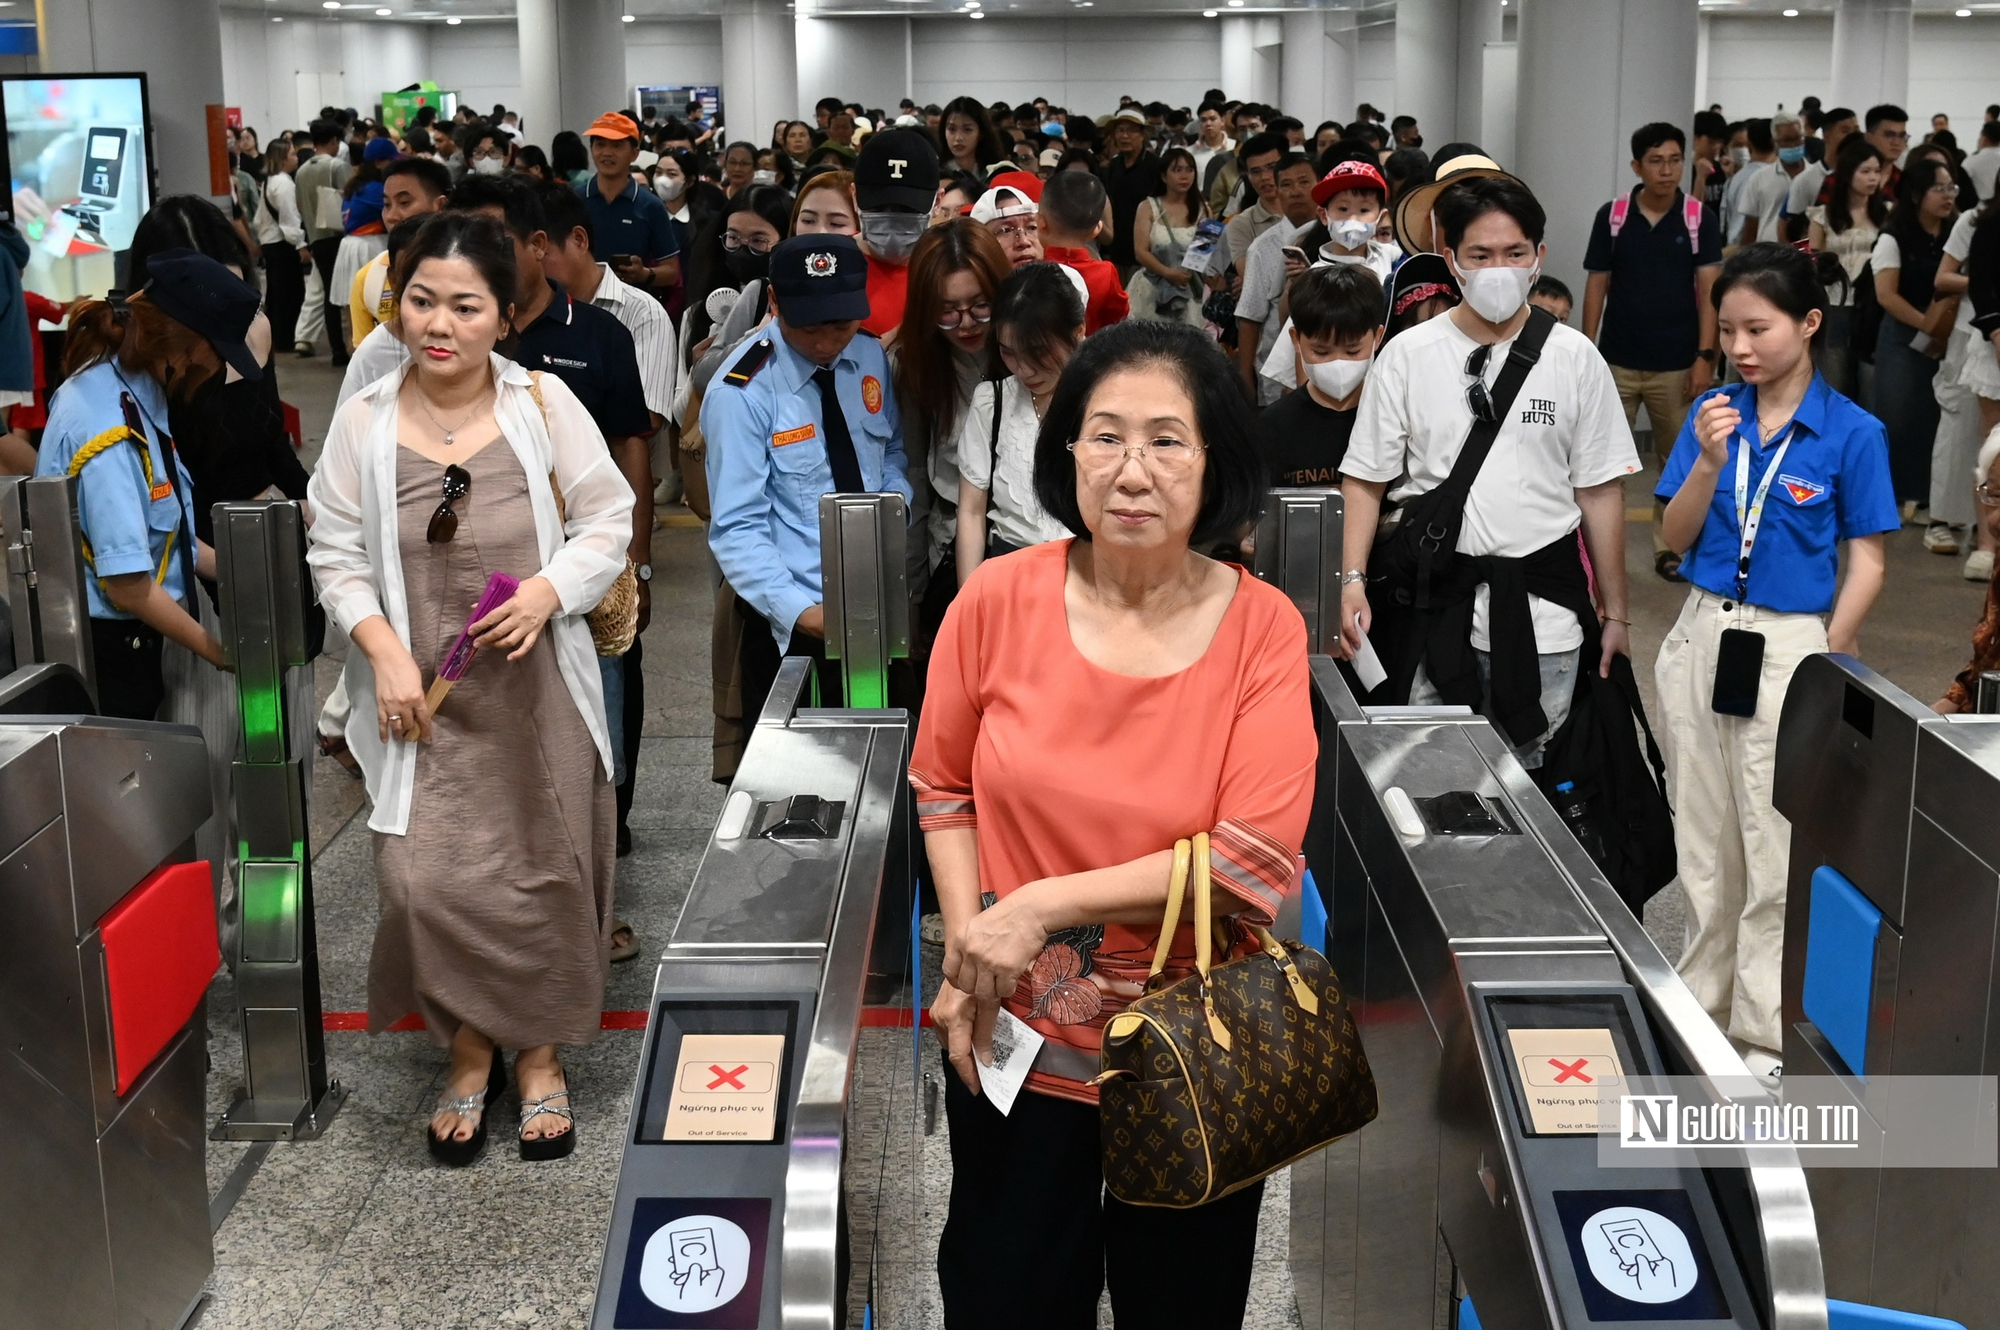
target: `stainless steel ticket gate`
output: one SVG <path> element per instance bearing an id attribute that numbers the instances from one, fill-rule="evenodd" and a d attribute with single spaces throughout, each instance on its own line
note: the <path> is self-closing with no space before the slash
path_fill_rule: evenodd
<path id="1" fill-rule="evenodd" d="M 847 706 L 866 709 L 888 706 L 890 661 L 909 657 L 910 638 L 906 562 L 907 507 L 900 493 L 833 493 L 820 497 L 821 561 L 827 660 L 841 663 L 845 698 Z"/>
<path id="2" fill-rule="evenodd" d="M 193 836 L 211 813 L 204 741 L 192 727 L 80 717 L 0 717 L 0 1031 L 0 1326 L 136 1330 L 180 1326 L 190 1315 L 213 1265 L 203 1131 L 206 1047 L 200 1012 L 219 957 L 208 865 L 191 861 Z"/>
<path id="3" fill-rule="evenodd" d="M 1798 1167 L 1599 1169 L 1596 1108 L 1584 1119 L 1563 1108 L 1554 1077 L 1657 1074 L 1747 1079 L 1749 1072 L 1487 721 L 1459 709 L 1361 708 L 1332 659 L 1312 660 L 1323 772 L 1306 850 L 1329 907 L 1329 954 L 1345 985 L 1379 1088 L 1377 1121 L 1293 1168 L 1291 1256 L 1302 1322 L 1310 1330 L 1430 1330 L 1465 1323 L 1461 1295 L 1490 1330 L 1552 1330 L 1614 1320 L 1683 1325 L 1731 1323 L 1745 1330 L 1824 1330 L 1827 1315 L 1811 1204 Z M 1686 1259 L 1667 1298 L 1591 1258 L 1607 1224 Z"/>
<path id="4" fill-rule="evenodd" d="M 1804 660 L 1787 689 L 1779 733 L 1774 804 L 1792 824 L 1782 998 L 1785 1075 L 1829 1077 L 1861 1114 L 1880 1119 L 1883 1076 L 1991 1076 L 2000 1071 L 2000 988 L 1994 942 L 2000 887 L 2000 715 L 1941 716 L 1849 656 L 1819 655 Z M 2000 1324 L 2000 1263 L 1993 1244 L 2000 1219 L 2000 1178 L 1993 1169 L 1811 1169 L 1807 1172 L 1827 1259 L 1829 1293 L 1848 1300 L 1952 1319 L 1982 1330 Z M 1896 1128 L 1887 1123 L 1889 1150 L 1897 1149 Z"/>
<path id="5" fill-rule="evenodd" d="M 237 887 L 224 931 L 231 949 L 244 1058 L 244 1085 L 212 1131 L 215 1139 L 266 1141 L 315 1139 L 323 1133 L 347 1095 L 326 1065 L 313 905 L 305 756 L 310 742 L 314 696 L 308 623 L 312 584 L 305 565 L 303 526 L 297 503 L 256 501 L 216 504 L 214 523 L 224 643 L 235 671 L 242 733 L 233 781 L 238 843 Z"/>
<path id="6" fill-rule="evenodd" d="M 809 661 L 786 658 L 753 733 L 658 969 L 591 1325 L 596 1330 L 685 1325 L 828 1330 L 861 1323 L 864 1303 L 874 1326 L 916 1324 L 885 1301 L 884 1288 L 904 1280 L 916 1216 L 916 1156 L 921 1140 L 915 1043 L 909 1030 L 863 1031 L 866 1005 L 895 999 L 907 1006 L 914 990 L 909 805 L 906 776 L 911 730 L 905 711 L 803 708 Z"/>
<path id="7" fill-rule="evenodd" d="M 76 480 L 68 477 L 0 477 L 0 529 L 6 543 L 8 607 L 17 669 L 0 684 L 0 714 L 63 714 L 96 711 L 94 660 L 79 531 Z"/>
<path id="8" fill-rule="evenodd" d="M 1339 641 L 1341 594 L 1341 571 L 1344 510 L 1340 490 L 1334 487 L 1277 488 L 1270 491 L 1264 511 L 1256 527 L 1253 564 L 1254 575 L 1284 590 L 1305 619 L 1309 653 L 1331 652 Z"/>

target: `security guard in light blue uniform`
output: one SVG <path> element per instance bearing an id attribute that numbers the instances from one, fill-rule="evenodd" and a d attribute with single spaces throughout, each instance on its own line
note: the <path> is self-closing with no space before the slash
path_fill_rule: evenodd
<path id="1" fill-rule="evenodd" d="M 263 371 L 244 339 L 258 310 L 258 293 L 213 259 L 187 249 L 171 249 L 150 259 L 148 287 L 139 295 L 83 305 L 71 319 L 70 355 L 87 359 L 54 394 L 38 458 L 37 476 L 76 476 L 100 711 L 105 715 L 152 720 L 165 696 L 161 662 L 163 640 L 171 639 L 220 667 L 223 648 L 188 611 L 197 573 L 213 577 L 212 552 L 194 534 L 192 484 L 168 433 L 168 395 L 188 392 L 225 364 L 253 380 Z"/>
<path id="2" fill-rule="evenodd" d="M 701 413 L 711 500 L 710 543 L 722 571 L 735 590 L 745 625 L 741 657 L 744 716 L 755 717 L 775 678 L 781 654 L 825 657 L 818 500 L 828 492 L 897 492 L 912 497 L 891 373 L 881 343 L 858 329 L 869 313 L 866 258 L 851 237 L 821 233 L 785 240 L 770 255 L 769 284 L 776 323 L 726 358 L 706 394 Z"/>

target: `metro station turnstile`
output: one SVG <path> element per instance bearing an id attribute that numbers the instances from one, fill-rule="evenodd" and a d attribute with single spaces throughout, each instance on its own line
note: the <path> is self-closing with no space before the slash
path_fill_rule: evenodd
<path id="1" fill-rule="evenodd" d="M 1994 950 L 2000 899 L 2000 715 L 1942 716 L 1849 656 L 1820 655 L 1802 662 L 1787 691 L 1779 732 L 1773 804 L 1792 824 L 1782 994 L 1785 1075 L 1822 1077 L 1872 1120 L 1882 1118 L 1883 1077 L 1991 1077 L 2000 1071 L 2000 961 Z M 1976 1330 L 2000 1326 L 2000 1179 L 1991 1168 L 1808 1169 L 1832 1295 L 1853 1301 L 1956 1320 Z M 1982 1092 L 1986 1140 L 1992 1140 L 1990 1089 Z M 1885 1121 L 1890 1151 L 1897 1150 L 1897 1127 Z"/>
<path id="2" fill-rule="evenodd" d="M 1606 1322 L 1733 1324 L 1745 1330 L 1824 1330 L 1827 1317 L 1812 1208 L 1798 1167 L 1599 1169 L 1596 1134 L 1542 1115 L 1534 1105 L 1552 1053 L 1564 1068 L 1749 1080 L 1746 1068 L 1489 723 L 1460 709 L 1361 708 L 1333 659 L 1314 657 L 1315 708 L 1324 756 L 1307 853 L 1328 908 L 1329 955 L 1342 978 L 1377 1081 L 1382 1111 L 1374 1123 L 1292 1169 L 1291 1264 L 1306 1330 L 1425 1330 L 1456 1325 L 1464 1296 L 1491 1330 L 1549 1330 Z M 1688 1253 L 1699 1277 L 1668 1299 L 1627 1288 L 1591 1263 L 1585 1244 L 1606 1224 L 1637 1224 L 1658 1247 Z"/>
<path id="3" fill-rule="evenodd" d="M 64 714 L 96 711 L 94 650 L 90 632 L 84 568 L 78 536 L 77 481 L 69 477 L 0 477 L 0 532 L 5 532 L 7 595 L 17 669 L 0 684 L 0 714 Z"/>

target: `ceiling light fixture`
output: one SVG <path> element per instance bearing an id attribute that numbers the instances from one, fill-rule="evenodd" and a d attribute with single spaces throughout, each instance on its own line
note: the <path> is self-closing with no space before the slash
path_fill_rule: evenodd
<path id="1" fill-rule="evenodd" d="M 393 11 L 389 8 L 378 8 L 374 11 L 376 16 L 381 17 L 388 17 L 392 15 Z"/>
<path id="2" fill-rule="evenodd" d="M 1202 16 L 1206 19 L 1214 19 L 1218 17 L 1218 11 L 1212 9 L 1203 11 Z"/>
<path id="3" fill-rule="evenodd" d="M 1962 8 L 1955 11 L 1955 17 L 1963 18 L 1970 17 L 1973 12 L 1969 9 Z"/>
<path id="4" fill-rule="evenodd" d="M 279 16 L 274 16 L 271 21 L 275 23 L 281 23 L 285 21 L 283 17 Z"/>
<path id="5" fill-rule="evenodd" d="M 445 23 L 450 26 L 459 26 L 463 21 L 457 16 L 445 18 Z"/>
<path id="6" fill-rule="evenodd" d="M 621 22 L 628 23 L 636 22 L 636 15 L 626 14 L 621 15 Z"/>
<path id="7" fill-rule="evenodd" d="M 1782 12 L 1784 17 L 1789 18 L 1795 18 L 1799 16 L 1800 11 L 1796 9 L 1787 9 Z"/>
<path id="8" fill-rule="evenodd" d="M 341 8 L 341 0 L 323 0 L 322 8 L 330 10 L 337 10 Z"/>

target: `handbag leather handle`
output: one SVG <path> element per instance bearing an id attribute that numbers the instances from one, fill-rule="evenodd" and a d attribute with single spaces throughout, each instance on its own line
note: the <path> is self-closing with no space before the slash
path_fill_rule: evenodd
<path id="1" fill-rule="evenodd" d="M 1182 908 L 1185 890 L 1190 868 L 1192 844 L 1189 840 L 1183 839 L 1176 842 L 1170 875 L 1164 920 L 1148 977 L 1148 985 L 1162 973 L 1169 955 Z"/>

